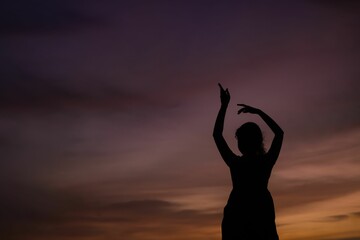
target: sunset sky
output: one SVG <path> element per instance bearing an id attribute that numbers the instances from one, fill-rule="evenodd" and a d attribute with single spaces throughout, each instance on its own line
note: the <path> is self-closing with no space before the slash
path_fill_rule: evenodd
<path id="1" fill-rule="evenodd" d="M 257 116 L 246 114 L 237 115 L 237 102 L 260 108 L 276 120 L 285 132 L 283 148 L 270 180 L 269 188 L 274 198 L 280 240 L 360 240 L 360 2 L 348 0 L 268 1 L 131 1 L 101 0 L 1 0 L 0 7 L 0 236 L 4 240 L 220 240 L 222 212 L 231 189 L 230 173 L 217 151 L 212 138 L 212 129 L 220 104 L 218 82 L 229 89 L 231 97 L 225 124 L 224 134 L 234 152 L 238 153 L 234 131 L 245 121 L 255 121 L 264 130 L 266 148 L 274 136 Z"/>

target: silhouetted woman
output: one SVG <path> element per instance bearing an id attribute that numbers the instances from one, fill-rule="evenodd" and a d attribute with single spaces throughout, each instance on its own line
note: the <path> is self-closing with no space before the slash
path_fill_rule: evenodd
<path id="1" fill-rule="evenodd" d="M 225 91 L 219 83 L 220 90 L 221 106 L 215 124 L 213 135 L 216 145 L 223 159 L 230 169 L 231 176 L 233 187 L 227 203 L 224 209 L 224 214 L 222 224 L 222 240 L 268 240 L 279 239 L 278 236 L 275 223 L 275 212 L 272 197 L 267 188 L 272 169 L 278 157 L 281 147 L 283 139 L 283 131 L 269 116 L 260 110 L 243 104 L 238 104 L 241 108 L 237 113 L 250 113 L 259 115 L 271 129 L 275 135 L 268 153 L 264 150 L 262 133 L 259 127 L 255 123 L 249 122 L 244 124 L 237 129 L 236 134 L 239 149 L 243 156 L 239 156 L 233 153 L 227 144 L 222 134 L 223 130 L 225 116 L 228 105 L 230 101 L 230 94 L 227 88 Z"/>

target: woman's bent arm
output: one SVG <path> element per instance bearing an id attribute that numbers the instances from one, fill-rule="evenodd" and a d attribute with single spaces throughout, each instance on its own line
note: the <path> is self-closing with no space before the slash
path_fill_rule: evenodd
<path id="1" fill-rule="evenodd" d="M 284 132 L 283 131 L 280 127 L 272 118 L 262 111 L 260 111 L 259 115 L 270 128 L 274 133 L 275 135 L 270 148 L 267 154 L 269 158 L 273 165 L 275 164 L 279 155 L 281 148 L 282 145 Z"/>
<path id="2" fill-rule="evenodd" d="M 259 109 L 243 104 L 238 104 L 238 106 L 242 106 L 243 108 L 238 111 L 238 115 L 242 112 L 247 112 L 257 114 L 260 116 L 273 132 L 275 135 L 270 148 L 267 154 L 269 158 L 270 162 L 271 160 L 274 165 L 279 155 L 281 148 L 282 145 L 284 132 L 283 131 L 277 123 L 269 116 L 266 113 Z"/>

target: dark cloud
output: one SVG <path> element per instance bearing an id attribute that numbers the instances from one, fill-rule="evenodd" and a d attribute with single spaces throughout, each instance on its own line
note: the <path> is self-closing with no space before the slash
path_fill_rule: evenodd
<path id="1" fill-rule="evenodd" d="M 360 234 L 359 236 L 344 238 L 333 238 L 329 239 L 331 238 L 321 239 L 322 240 L 330 240 L 328 239 L 333 240 L 359 240 L 360 238 Z"/>
<path id="2" fill-rule="evenodd" d="M 138 221 L 146 221 L 149 219 L 153 219 L 154 222 L 161 222 L 165 220 L 169 222 L 186 224 L 193 225 L 197 222 L 201 225 L 205 224 L 205 222 L 213 222 L 216 218 L 220 217 L 220 213 L 208 213 L 201 211 L 196 210 L 186 209 L 180 204 L 174 203 L 173 202 L 155 199 L 151 199 L 147 200 L 138 200 L 122 202 L 112 204 L 102 207 L 102 211 L 106 212 L 111 215 L 115 214 L 124 218 L 128 218 L 129 222 Z"/>
<path id="3" fill-rule="evenodd" d="M 76 193 L 65 193 L 60 191 L 56 194 L 49 194 L 49 189 L 46 194 L 44 191 L 40 192 L 33 187 L 24 191 L 24 187 L 16 191 L 26 197 L 13 196 L 13 201 L 4 202 L 5 200 L 1 199 L 1 206 L 6 207 L 3 212 L 0 219 L 1 225 L 1 236 L 5 239 L 21 239 L 25 236 L 29 239 L 38 239 L 46 236 L 51 239 L 57 239 L 63 237 L 66 239 L 75 239 L 77 237 L 111 236 L 112 227 L 103 227 L 105 223 L 109 226 L 115 226 L 117 232 L 125 239 L 131 239 L 132 236 L 140 233 L 147 234 L 153 238 L 157 235 L 168 234 L 170 228 L 173 233 L 179 234 L 186 229 L 196 229 L 200 227 L 215 225 L 221 217 L 220 214 L 215 214 L 192 210 L 182 210 L 181 205 L 162 200 L 142 200 L 128 201 L 108 204 L 78 196 Z M 68 200 L 73 198 L 73 202 Z"/>
<path id="4" fill-rule="evenodd" d="M 72 31 L 81 27 L 92 25 L 101 23 L 98 19 L 83 12 L 79 9 L 74 8 L 74 4 L 70 5 L 70 1 L 57 1 L 35 0 L 31 1 L 21 0 L 7 0 L 1 1 L 0 8 L 0 35 L 11 34 L 34 34 L 51 33 Z"/>
<path id="5" fill-rule="evenodd" d="M 360 217 L 360 212 L 354 212 L 350 214 L 356 217 Z"/>
<path id="6" fill-rule="evenodd" d="M 360 7 L 360 5 L 359 1 L 355 0 L 309 0 L 309 2 L 315 3 L 321 5 L 327 6 L 347 8 L 350 9 L 356 6 L 359 7 Z"/>
<path id="7" fill-rule="evenodd" d="M 279 184 L 274 184 L 272 190 L 273 195 L 276 200 L 276 205 L 279 206 L 280 211 L 284 209 L 291 208 L 298 206 L 302 206 L 313 202 L 324 201 L 355 192 L 360 186 L 359 180 L 340 180 L 327 182 L 320 180 L 317 181 L 299 181 L 298 183 L 294 182 L 294 185 L 288 186 L 283 185 Z"/>
<path id="8" fill-rule="evenodd" d="M 124 212 L 129 211 L 129 212 L 143 215 L 154 214 L 154 213 L 159 214 L 170 211 L 173 211 L 174 207 L 177 205 L 166 201 L 158 200 L 142 200 L 140 201 L 132 201 L 116 203 L 108 206 L 109 209 L 114 210 L 120 211 Z"/>
<path id="9" fill-rule="evenodd" d="M 44 187 L 30 181 L 25 184 L 20 178 L 16 182 L 3 180 L 1 183 L 1 189 L 3 197 L 0 200 L 0 204 L 2 207 L 0 218 L 0 237 L 3 239 L 39 239 L 46 238 L 57 239 L 57 237 L 67 239 L 66 237 L 89 236 L 99 235 L 102 231 L 87 224 L 73 223 L 71 215 L 79 209 L 84 209 L 84 202 L 75 194 L 62 190 Z"/>
<path id="10" fill-rule="evenodd" d="M 328 222 L 329 220 L 330 222 L 337 221 L 341 221 L 349 218 L 349 216 L 345 214 L 341 215 L 338 215 L 330 216 L 324 219 L 324 221 Z"/>
<path id="11" fill-rule="evenodd" d="M 138 93 L 122 87 L 116 86 L 116 83 L 112 84 L 99 81 L 91 81 L 85 86 L 81 83 L 69 83 L 60 79 L 52 79 L 36 74 L 10 63 L 5 63 L 0 68 L 0 75 L 2 79 L 0 86 L 0 111 L 6 111 L 22 113 L 40 110 L 54 112 L 74 110 L 115 110 L 126 110 L 138 105 L 142 107 L 151 106 L 154 108 L 171 106 L 172 104 L 164 103 L 159 96 L 149 95 Z"/>
<path id="12" fill-rule="evenodd" d="M 187 236 L 187 231 L 197 231 L 202 228 L 212 226 L 216 226 L 221 220 L 221 213 L 208 213 L 200 211 L 187 209 L 183 209 L 181 205 L 167 201 L 161 200 L 150 200 L 131 201 L 112 204 L 106 207 L 107 211 L 112 214 L 116 214 L 131 219 L 127 222 L 123 222 L 116 226 L 123 237 L 129 239 L 138 235 L 146 236 L 150 239 L 169 239 L 171 233 L 171 239 L 182 239 Z M 197 237 L 193 234 L 194 239 L 200 239 L 215 236 L 204 234 Z"/>

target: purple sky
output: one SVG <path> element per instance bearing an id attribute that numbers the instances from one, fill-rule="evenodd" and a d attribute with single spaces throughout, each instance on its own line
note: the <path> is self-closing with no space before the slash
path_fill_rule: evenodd
<path id="1" fill-rule="evenodd" d="M 234 130 L 245 121 L 257 121 L 264 131 L 267 147 L 273 135 L 257 116 L 237 115 L 236 103 L 245 103 L 262 109 L 275 119 L 285 131 L 285 142 L 269 186 L 276 204 L 278 229 L 281 239 L 347 240 L 360 238 L 360 94 L 360 4 L 356 1 L 317 0 L 307 1 L 241 1 L 230 3 L 215 1 L 163 1 L 123 3 L 119 1 L 44 1 L 4 0 L 0 5 L 0 148 L 1 152 L 0 173 L 1 198 L 0 237 L 6 239 L 83 239 L 89 240 L 108 239 L 147 240 L 220 239 L 221 214 L 231 186 L 228 170 L 218 154 L 211 136 L 214 121 L 220 104 L 218 82 L 229 88 L 232 98 L 226 119 L 225 136 L 235 152 Z"/>

